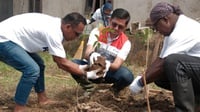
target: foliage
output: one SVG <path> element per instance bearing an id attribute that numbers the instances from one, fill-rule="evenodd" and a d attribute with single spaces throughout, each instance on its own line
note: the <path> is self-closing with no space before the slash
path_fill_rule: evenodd
<path id="1" fill-rule="evenodd" d="M 137 38 L 141 38 L 142 39 L 144 43 L 146 43 L 148 38 L 152 36 L 153 32 L 153 30 L 149 28 L 145 28 L 143 29 L 137 30 L 136 34 L 135 32 L 135 37 Z"/>
<path id="2" fill-rule="evenodd" d="M 114 29 L 108 27 L 104 28 L 106 27 L 102 28 L 99 28 L 99 30 L 102 34 L 103 35 L 107 35 L 105 34 L 109 32 L 113 33 L 114 31 Z M 93 46 L 94 47 L 95 47 L 99 48 L 100 46 L 99 40 L 98 42 L 99 36 L 97 35 L 94 36 L 97 38 L 97 42 L 96 40 Z M 107 41 L 107 37 L 106 39 L 105 37 L 103 41 Z"/>
<path id="3" fill-rule="evenodd" d="M 82 40 L 84 40 L 89 37 L 89 35 L 85 33 L 81 34 L 79 38 Z"/>

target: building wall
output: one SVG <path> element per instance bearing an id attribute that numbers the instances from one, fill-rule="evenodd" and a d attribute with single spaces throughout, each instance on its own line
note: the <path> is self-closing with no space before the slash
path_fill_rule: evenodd
<path id="1" fill-rule="evenodd" d="M 61 17 L 65 16 L 67 13 L 74 12 L 78 12 L 82 14 L 84 14 L 86 0 L 43 0 L 42 5 L 42 12 L 48 14 L 56 16 Z"/>
<path id="2" fill-rule="evenodd" d="M 137 21 L 144 22 L 149 16 L 150 11 L 155 4 L 161 1 L 165 1 L 169 2 L 173 4 L 178 4 L 181 8 L 185 14 L 195 19 L 196 18 L 200 18 L 200 0 L 113 0 L 113 5 L 114 9 L 117 8 L 124 8 L 128 10 L 130 12 L 131 16 L 131 22 L 135 22 Z M 74 11 L 79 12 L 82 14 L 84 14 L 86 2 L 86 0 L 41 0 L 42 2 L 42 12 L 48 14 L 55 16 L 62 17 L 66 15 L 66 14 Z M 29 0 L 13 0 L 13 14 L 15 15 L 21 13 L 28 12 L 28 10 Z"/>
<path id="3" fill-rule="evenodd" d="M 183 12 L 187 15 L 195 19 L 200 17 L 200 0 L 122 0 L 113 0 L 113 4 L 114 8 L 124 8 L 128 10 L 130 12 L 131 16 L 131 21 L 134 22 L 138 21 L 143 22 L 149 17 L 149 15 L 150 11 L 155 4 L 159 2 L 164 1 L 174 4 L 179 5 Z"/>
<path id="4" fill-rule="evenodd" d="M 29 7 L 29 0 L 13 0 L 13 15 L 24 13 L 28 12 L 28 7 L 29 9 L 28 5 Z"/>
<path id="5" fill-rule="evenodd" d="M 85 6 L 86 0 L 41 0 L 42 4 L 42 13 L 45 13 L 53 16 L 62 17 L 66 15 L 66 14 L 74 11 L 78 12 L 82 14 L 84 14 Z M 13 15 L 19 14 L 22 13 L 28 12 L 29 8 L 29 0 L 13 0 Z"/>

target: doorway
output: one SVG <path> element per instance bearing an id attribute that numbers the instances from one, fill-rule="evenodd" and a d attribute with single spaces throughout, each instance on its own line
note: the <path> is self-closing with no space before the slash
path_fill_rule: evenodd
<path id="1" fill-rule="evenodd" d="M 104 3 L 109 2 L 112 4 L 113 4 L 113 0 L 86 0 L 85 13 L 87 15 L 91 16 L 96 10 L 97 9 L 101 7 Z"/>

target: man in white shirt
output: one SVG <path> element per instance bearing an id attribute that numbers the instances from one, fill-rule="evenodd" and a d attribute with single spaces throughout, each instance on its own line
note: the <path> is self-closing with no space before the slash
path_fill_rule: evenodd
<path id="1" fill-rule="evenodd" d="M 39 52 L 48 51 L 52 56 L 54 61 L 58 66 L 60 68 L 68 72 L 86 76 L 88 78 L 93 75 L 97 75 L 93 71 L 89 72 L 84 71 L 85 66 L 80 66 L 67 59 L 66 58 L 66 54 L 62 43 L 64 40 L 69 41 L 75 39 L 80 36 L 83 31 L 86 24 L 86 21 L 84 17 L 78 13 L 74 12 L 67 15 L 63 18 L 54 17 L 40 13 L 27 13 L 14 16 L 9 18 L 5 20 L 0 23 L 0 61 L 1 61 L 11 66 L 22 73 L 20 80 L 16 89 L 15 99 L 16 105 L 13 112 L 25 112 L 25 107 L 27 100 L 33 86 L 38 96 L 38 100 L 39 104 L 43 105 L 53 103 L 52 101 L 47 98 L 45 91 L 44 72 L 45 66 L 43 61 L 41 57 L 36 53 Z"/>
<path id="2" fill-rule="evenodd" d="M 127 67 L 123 66 L 123 64 L 127 57 L 130 51 L 131 47 L 131 43 L 128 38 L 124 32 L 130 20 L 130 15 L 128 11 L 124 9 L 120 8 L 116 8 L 113 12 L 111 16 L 110 23 L 110 25 L 104 29 L 98 28 L 93 29 L 91 33 L 90 33 L 84 58 L 88 60 L 89 61 L 81 60 L 75 60 L 73 61 L 79 64 L 84 65 L 90 64 L 89 65 L 93 64 L 93 60 L 96 60 L 98 56 L 102 56 L 106 58 L 106 68 L 104 72 L 105 72 L 103 78 L 100 78 L 100 82 L 98 79 L 96 80 L 92 80 L 91 78 L 90 82 L 85 81 L 85 79 L 80 76 L 73 74 L 72 75 L 75 80 L 85 89 L 85 90 L 93 88 L 88 85 L 93 82 L 94 83 L 108 83 L 113 84 L 112 88 L 111 89 L 114 93 L 115 96 L 118 96 L 120 91 L 126 87 L 132 82 L 134 78 L 132 73 Z M 96 47 L 95 43 L 99 43 Z"/>
<path id="3" fill-rule="evenodd" d="M 164 35 L 164 44 L 161 52 L 159 57 L 149 66 L 145 74 L 146 76 L 146 80 L 147 84 L 153 82 L 157 85 L 161 87 L 172 91 L 174 99 L 175 107 L 175 112 L 192 112 L 199 111 L 197 106 L 199 102 L 198 100 L 200 95 L 200 48 L 200 23 L 184 15 L 183 14 L 179 7 L 163 2 L 160 2 L 151 10 L 150 17 L 154 27 L 157 31 Z M 139 76 L 131 83 L 130 88 L 133 94 L 137 94 L 143 88 L 144 84 L 143 79 L 142 81 L 143 76 Z"/>
<path id="4" fill-rule="evenodd" d="M 92 18 L 90 20 L 89 24 L 93 23 L 93 22 L 97 21 L 101 23 L 105 26 L 108 26 L 109 24 L 109 19 L 111 15 L 112 9 L 113 11 L 112 4 L 108 2 L 106 3 L 102 6 L 102 7 L 97 9 L 92 16 Z"/>

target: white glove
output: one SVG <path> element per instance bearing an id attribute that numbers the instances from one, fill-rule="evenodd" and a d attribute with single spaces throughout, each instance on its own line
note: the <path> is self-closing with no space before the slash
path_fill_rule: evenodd
<path id="1" fill-rule="evenodd" d="M 143 88 L 144 87 L 140 86 L 139 81 L 142 77 L 143 76 L 137 76 L 130 85 L 129 88 L 130 89 L 132 94 L 134 95 L 139 93 Z"/>
<path id="2" fill-rule="evenodd" d="M 96 70 L 86 72 L 86 75 L 87 79 L 96 79 L 100 77 L 96 75 L 98 71 L 99 73 L 100 69 L 98 69 Z M 79 65 L 79 69 L 83 70 L 84 72 L 88 67 L 88 65 Z"/>
<path id="3" fill-rule="evenodd" d="M 111 63 L 111 62 L 107 60 L 105 61 L 106 63 L 106 68 L 103 70 L 104 74 L 103 76 L 104 78 L 109 70 Z"/>
<path id="4" fill-rule="evenodd" d="M 86 21 L 88 25 L 90 22 L 90 20 L 88 19 Z"/>
<path id="5" fill-rule="evenodd" d="M 84 72 L 88 67 L 88 65 L 86 64 L 84 65 L 79 65 L 79 69 L 83 70 Z"/>
<path id="6" fill-rule="evenodd" d="M 87 79 L 96 79 L 100 77 L 98 75 L 97 77 L 97 72 L 99 72 L 101 70 L 99 69 L 95 70 L 87 72 L 86 71 L 86 75 Z"/>
<path id="7" fill-rule="evenodd" d="M 94 52 L 90 55 L 89 60 L 90 58 L 90 66 L 94 64 L 94 61 L 96 61 L 98 56 L 102 56 L 98 53 L 96 52 Z"/>

